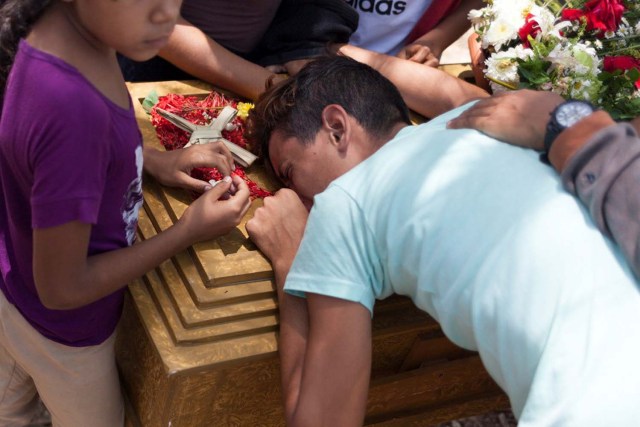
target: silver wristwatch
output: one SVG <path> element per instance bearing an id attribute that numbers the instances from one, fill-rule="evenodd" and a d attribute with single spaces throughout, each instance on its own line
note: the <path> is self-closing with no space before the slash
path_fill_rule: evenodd
<path id="1" fill-rule="evenodd" d="M 582 119 L 590 115 L 597 110 L 592 104 L 586 101 L 571 99 L 559 105 L 551 112 L 549 121 L 547 124 L 544 141 L 545 150 L 548 154 L 552 144 L 560 133 L 564 130 L 572 126 Z"/>

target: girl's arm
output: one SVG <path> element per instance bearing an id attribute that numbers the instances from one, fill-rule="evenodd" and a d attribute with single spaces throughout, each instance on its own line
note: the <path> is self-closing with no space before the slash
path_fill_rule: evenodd
<path id="1" fill-rule="evenodd" d="M 189 207 L 177 223 L 158 235 L 129 247 L 92 256 L 87 256 L 92 225 L 75 221 L 51 228 L 33 229 L 33 270 L 36 288 L 43 304 L 50 309 L 69 309 L 81 307 L 109 295 L 152 269 L 171 256 L 196 242 L 214 238 L 227 232 L 239 223 L 249 207 L 249 191 L 245 181 L 235 176 L 233 181 L 238 191 L 227 200 L 219 200 L 230 188 L 231 180 L 226 181 L 206 192 Z"/>

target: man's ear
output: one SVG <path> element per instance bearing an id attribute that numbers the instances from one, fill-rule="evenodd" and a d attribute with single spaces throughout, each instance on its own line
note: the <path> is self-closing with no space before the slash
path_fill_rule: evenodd
<path id="1" fill-rule="evenodd" d="M 330 104 L 323 109 L 322 114 L 322 128 L 329 137 L 330 142 L 335 145 L 338 150 L 342 152 L 346 152 L 350 140 L 351 128 L 351 118 L 341 105 L 335 104 Z"/>

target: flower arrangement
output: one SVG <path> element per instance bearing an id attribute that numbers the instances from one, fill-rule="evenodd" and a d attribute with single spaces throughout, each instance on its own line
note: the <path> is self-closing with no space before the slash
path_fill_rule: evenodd
<path id="1" fill-rule="evenodd" d="M 234 130 L 222 130 L 223 137 L 243 148 L 250 149 L 244 136 L 244 122 L 253 104 L 240 102 L 226 97 L 218 92 L 214 91 L 203 99 L 193 96 L 187 96 L 176 94 L 170 94 L 159 97 L 152 95 L 145 100 L 147 108 L 151 115 L 151 121 L 156 130 L 157 135 L 162 145 L 168 150 L 180 149 L 186 145 L 189 139 L 188 133 L 171 123 L 156 112 L 154 108 L 160 108 L 178 115 L 195 124 L 202 125 L 210 123 L 220 112 L 227 105 L 237 109 L 238 113 L 231 123 L 235 125 Z M 266 197 L 272 195 L 269 191 L 261 187 L 247 176 L 243 168 L 236 164 L 236 168 L 233 172 L 244 180 L 248 185 L 252 199 Z M 220 173 L 216 168 L 194 168 L 191 173 L 193 177 L 206 181 L 223 179 Z"/>
<path id="2" fill-rule="evenodd" d="M 636 0 L 485 0 L 487 7 L 469 12 L 469 17 L 485 56 L 484 76 L 489 80 L 493 92 L 522 88 L 553 91 L 566 98 L 586 100 L 606 110 L 616 119 L 629 119 L 640 115 L 640 3 Z"/>

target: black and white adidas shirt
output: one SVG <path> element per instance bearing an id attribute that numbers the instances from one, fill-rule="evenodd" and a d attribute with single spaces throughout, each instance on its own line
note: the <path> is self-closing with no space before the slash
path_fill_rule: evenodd
<path id="1" fill-rule="evenodd" d="M 405 40 L 418 21 L 430 5 L 433 0 L 344 0 L 359 13 L 359 23 L 357 31 L 351 36 L 350 43 L 357 46 L 378 52 L 394 55 L 405 45 Z"/>

